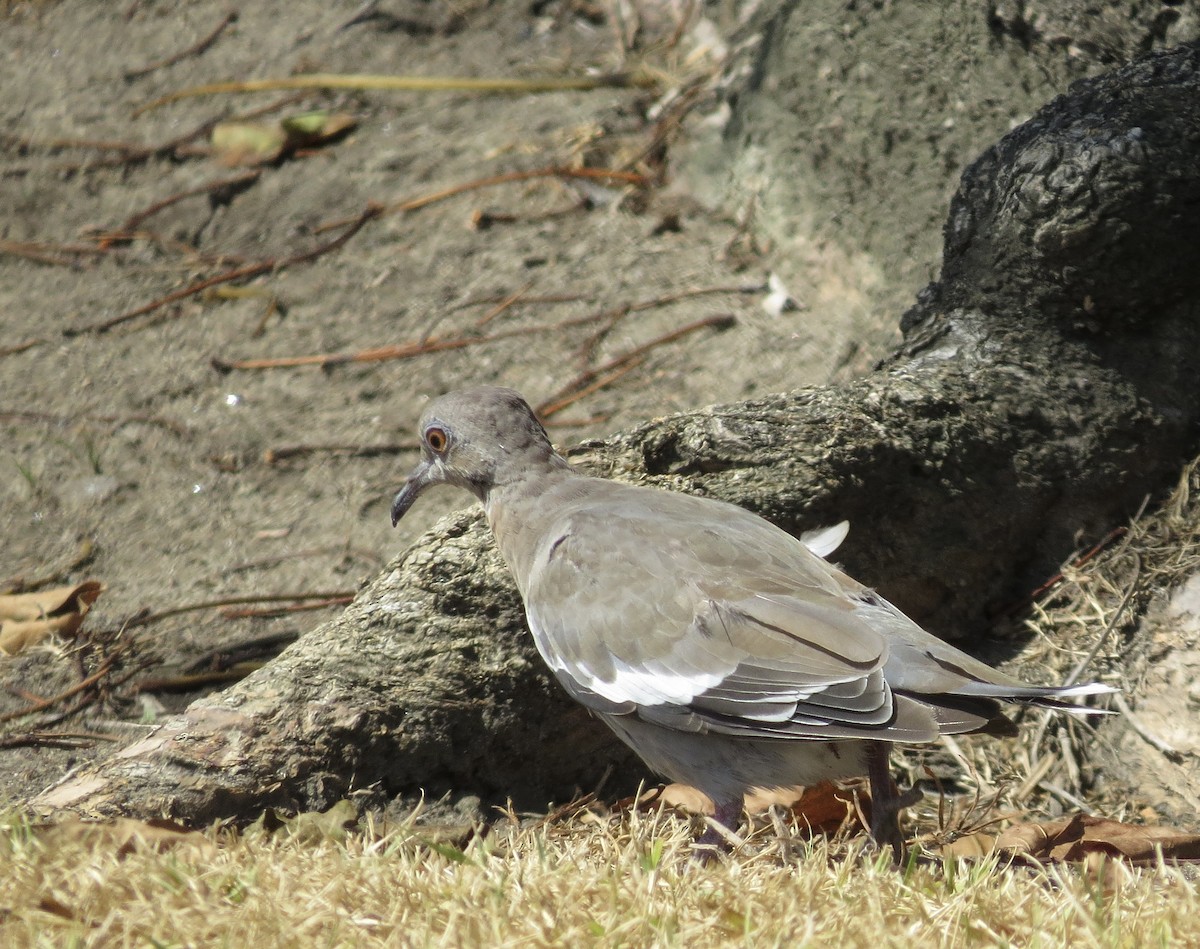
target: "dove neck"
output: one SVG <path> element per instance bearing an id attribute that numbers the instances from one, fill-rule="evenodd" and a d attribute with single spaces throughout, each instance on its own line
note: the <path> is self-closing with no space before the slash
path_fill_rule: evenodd
<path id="1" fill-rule="evenodd" d="M 553 454 L 534 465 L 528 465 L 506 477 L 504 472 L 494 481 L 483 500 L 486 516 L 502 555 L 515 575 L 522 590 L 527 573 L 526 554 L 532 555 L 538 537 L 546 530 L 558 507 L 554 500 L 559 496 L 572 494 L 573 483 L 584 478 L 559 456 Z"/>

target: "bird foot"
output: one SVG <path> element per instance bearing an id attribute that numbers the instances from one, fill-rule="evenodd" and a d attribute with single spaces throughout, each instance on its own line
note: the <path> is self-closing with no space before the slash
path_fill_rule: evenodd
<path id="1" fill-rule="evenodd" d="M 735 830 L 743 808 L 743 802 L 740 800 L 735 803 L 717 804 L 713 817 L 705 817 L 706 829 L 696 841 L 693 847 L 693 857 L 703 863 L 708 863 L 727 853 L 744 842 L 743 838 L 736 834 Z"/>

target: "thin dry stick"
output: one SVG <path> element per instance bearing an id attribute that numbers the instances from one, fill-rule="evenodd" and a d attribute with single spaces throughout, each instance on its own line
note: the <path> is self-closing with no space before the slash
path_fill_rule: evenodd
<path id="1" fill-rule="evenodd" d="M 698 0 L 687 0 L 681 11 L 676 14 L 677 21 L 671 36 L 667 41 L 666 48 L 670 50 L 677 48 L 689 26 L 691 25 L 697 8 Z"/>
<path id="2" fill-rule="evenodd" d="M 246 265 L 249 261 L 245 257 L 225 251 L 203 252 L 193 246 L 151 230 L 143 230 L 129 232 L 106 232 L 97 235 L 97 239 L 105 250 L 115 250 L 117 245 L 141 240 L 151 244 L 166 252 L 173 252 L 183 258 L 185 267 L 193 269 L 200 265 L 223 267 Z"/>
<path id="3" fill-rule="evenodd" d="M 509 172 L 478 179 L 410 199 L 384 205 L 384 214 L 408 213 L 468 192 L 498 185 L 544 178 L 557 178 L 603 180 L 621 182 L 639 187 L 647 187 L 650 182 L 646 176 L 631 172 L 611 169 L 573 168 L 553 166 L 539 169 Z M 313 232 L 317 234 L 346 225 L 346 218 L 319 225 Z"/>
<path id="4" fill-rule="evenodd" d="M 352 353 L 339 353 L 226 361 L 214 358 L 211 363 L 218 371 L 245 370 L 257 370 L 311 366 L 319 366 L 323 368 L 350 363 L 376 362 L 410 358 L 419 355 L 462 348 L 503 338 L 514 333 L 505 333 L 478 337 L 431 338 L 425 341 L 373 348 Z"/>
<path id="5" fill-rule="evenodd" d="M 349 548 L 343 543 L 314 547 L 242 562 L 224 568 L 221 572 L 225 575 L 265 568 L 289 561 L 318 556 L 324 556 L 334 553 L 341 554 L 344 559 L 352 557 L 370 563 L 378 563 L 382 561 L 382 557 L 373 551 Z"/>
<path id="6" fill-rule="evenodd" d="M 1113 695 L 1113 702 L 1116 708 L 1134 732 L 1146 742 L 1174 763 L 1181 763 L 1185 758 L 1185 754 L 1151 732 L 1134 713 L 1122 694 Z"/>
<path id="7" fill-rule="evenodd" d="M 0 715 L 0 723 L 12 721 L 33 713 L 45 710 L 85 690 L 98 682 L 111 671 L 116 661 L 128 648 L 124 647 L 116 650 L 105 657 L 95 672 L 66 690 L 48 699 L 41 699 L 22 709 Z"/>
<path id="8" fill-rule="evenodd" d="M 724 293 L 737 294 L 751 294 L 763 292 L 764 286 L 761 282 L 735 285 L 721 285 L 687 289 L 624 305 L 620 309 L 626 312 L 636 312 L 699 296 Z M 577 302 L 588 298 L 585 294 L 570 293 L 521 296 L 519 303 L 525 305 Z M 509 295 L 503 294 L 469 299 L 448 308 L 451 312 L 478 306 L 498 304 L 508 299 Z M 609 311 L 601 311 L 588 319 L 602 319 Z"/>
<path id="9" fill-rule="evenodd" d="M 1094 558 L 1116 540 L 1125 536 L 1128 532 L 1128 527 L 1121 526 L 1113 529 L 1099 541 L 1072 561 L 1071 567 L 1080 568 Z M 1065 578 L 1063 572 L 1057 572 L 1046 580 L 1024 599 L 1001 611 L 1002 616 L 1025 610 L 1030 602 L 1040 599 Z"/>
<path id="10" fill-rule="evenodd" d="M 244 662 L 259 660 L 268 655 L 275 654 L 298 639 L 300 634 L 293 631 L 273 633 L 240 641 L 211 651 L 190 663 L 182 670 L 185 674 L 225 670 Z"/>
<path id="11" fill-rule="evenodd" d="M 241 174 L 209 182 L 196 187 L 184 190 L 158 201 L 129 218 L 121 227 L 122 232 L 136 231 L 142 223 L 154 215 L 179 202 L 192 197 L 211 194 L 215 192 L 227 191 L 231 193 L 242 190 L 257 181 L 261 175 L 261 170 L 252 170 Z"/>
<path id="12" fill-rule="evenodd" d="M 63 426 L 82 420 L 93 421 L 119 425 L 138 423 L 155 425 L 169 430 L 182 437 L 189 437 L 193 434 L 187 426 L 179 422 L 158 416 L 135 414 L 126 416 L 94 415 L 87 413 L 72 415 L 27 411 L 0 411 L 0 421 L 34 421 Z"/>
<path id="13" fill-rule="evenodd" d="M 353 598 L 352 594 L 324 600 L 299 604 L 294 604 L 278 607 L 253 609 L 247 608 L 222 610 L 220 615 L 224 619 L 236 619 L 260 617 L 277 617 L 299 612 L 315 611 L 335 606 L 350 604 Z"/>
<path id="14" fill-rule="evenodd" d="M 654 348 L 673 342 L 687 335 L 708 327 L 723 331 L 736 323 L 735 317 L 729 314 L 719 314 L 692 322 L 631 349 L 600 366 L 582 373 L 538 409 L 538 415 L 551 415 L 579 399 L 573 397 L 578 392 L 585 389 L 589 394 L 599 388 L 592 385 L 597 378 L 623 368 L 632 361 L 639 360 Z"/>
<path id="15" fill-rule="evenodd" d="M 0 357 L 17 354 L 28 350 L 36 346 L 45 342 L 42 338 L 33 338 L 20 343 L 5 347 L 0 347 Z"/>
<path id="16" fill-rule="evenodd" d="M 523 296 L 520 301 L 523 305 L 535 305 L 556 303 L 577 302 L 588 297 L 584 294 L 546 294 Z M 493 295 L 493 296 L 474 298 L 458 303 L 448 307 L 448 312 L 455 312 L 477 306 L 497 304 L 507 299 L 507 295 Z"/>
<path id="17" fill-rule="evenodd" d="M 124 77 L 128 80 L 139 78 L 161 68 L 165 68 L 175 64 L 187 58 L 203 54 L 219 37 L 226 28 L 238 19 L 238 14 L 236 10 L 230 10 L 213 30 L 200 40 L 185 49 L 165 58 L 135 69 L 125 70 Z"/>
<path id="18" fill-rule="evenodd" d="M 522 336 L 553 332 L 590 322 L 594 314 L 550 324 L 542 324 L 511 329 L 483 336 L 430 337 L 423 340 L 367 349 L 351 353 L 336 353 L 227 361 L 216 359 L 212 361 L 215 368 L 221 371 L 240 369 L 256 370 L 308 366 L 319 366 L 323 368 L 344 364 L 405 359 L 430 353 L 450 350 Z"/>
<path id="19" fill-rule="evenodd" d="M 515 328 L 481 336 L 465 335 L 437 337 L 346 353 L 312 354 L 288 357 L 270 357 L 230 361 L 214 358 L 211 364 L 220 371 L 243 370 L 259 370 L 313 366 L 325 368 L 345 364 L 399 360 L 432 353 L 464 348 L 521 336 L 549 333 L 594 322 L 605 317 L 606 313 L 618 312 L 622 314 L 649 309 L 692 296 L 724 292 L 746 292 L 744 288 L 713 287 L 681 291 L 621 307 L 614 311 L 603 311 L 552 323 Z M 675 332 L 683 334 L 702 327 L 725 322 L 724 329 L 734 318 L 726 315 L 707 319 Z M 605 366 L 592 371 L 603 372 L 616 366 Z M 672 341 L 673 337 L 656 343 Z"/>
<path id="20" fill-rule="evenodd" d="M 1134 563 L 1133 576 L 1128 589 L 1106 627 L 1091 649 L 1073 668 L 1062 684 L 1066 686 L 1074 685 L 1079 679 L 1082 674 L 1099 653 L 1102 648 L 1129 606 L 1138 589 L 1142 571 L 1142 558 L 1137 552 L 1131 552 Z"/>
<path id="21" fill-rule="evenodd" d="M 213 83 L 186 88 L 158 98 L 140 107 L 133 113 L 135 117 L 145 112 L 188 97 L 291 89 L 312 90 L 347 89 L 353 90 L 433 92 L 438 91 L 456 91 L 490 94 L 526 94 L 559 91 L 586 91 L 604 88 L 643 88 L 655 85 L 657 81 L 646 73 L 621 73 L 601 76 L 521 78 L 440 77 L 377 75 L 305 74 L 265 79 Z"/>
<path id="22" fill-rule="evenodd" d="M 67 749 L 85 747 L 91 742 L 100 741 L 118 741 L 122 739 L 117 736 L 79 732 L 53 732 L 40 730 L 17 735 L 6 736 L 0 739 L 0 748 L 37 747 L 51 747 Z"/>
<path id="23" fill-rule="evenodd" d="M 354 597 L 353 591 L 326 591 L 322 592 L 287 594 L 265 594 L 229 597 L 190 604 L 136 617 L 125 624 L 125 628 L 130 628 L 147 625 L 175 615 L 234 605 L 268 602 L 287 602 L 313 600 L 329 600 Z"/>
<path id="24" fill-rule="evenodd" d="M 639 356 L 613 371 L 593 380 L 582 388 L 549 402 L 542 402 L 536 411 L 542 419 L 546 419 L 581 400 L 611 385 L 621 377 L 633 371 L 646 360 Z"/>
<path id="25" fill-rule="evenodd" d="M 188 692 L 211 685 L 218 685 L 242 680 L 256 668 L 261 667 L 262 663 L 248 663 L 243 668 L 234 667 L 230 669 L 163 677 L 150 677 L 139 681 L 132 686 L 133 693 L 158 692 Z"/>
<path id="26" fill-rule="evenodd" d="M 763 284 L 740 284 L 693 288 L 672 292 L 621 306 L 594 314 L 594 320 L 603 324 L 581 345 L 578 358 L 586 363 L 596 347 L 620 320 L 629 314 L 662 307 L 687 299 L 710 295 L 725 294 L 750 294 L 762 292 Z"/>
<path id="27" fill-rule="evenodd" d="M 380 216 L 381 208 L 377 205 L 371 204 L 336 238 L 309 251 L 281 259 L 271 258 L 199 281 L 112 319 L 96 324 L 66 329 L 63 334 L 70 336 L 93 332 L 102 333 L 174 302 L 189 297 L 213 286 L 260 275 L 269 272 L 277 272 L 291 266 L 307 262 L 338 249 L 350 239 L 370 221 Z"/>
<path id="28" fill-rule="evenodd" d="M 531 288 L 536 281 L 531 280 L 501 300 L 476 321 L 476 328 L 483 327 L 523 298 L 524 293 Z"/>
<path id="29" fill-rule="evenodd" d="M 599 390 L 606 387 L 638 367 L 645 361 L 642 357 L 630 361 L 616 370 L 598 377 L 588 384 L 570 393 L 542 403 L 534 410 L 542 420 L 546 419 Z"/>
<path id="30" fill-rule="evenodd" d="M 58 245 L 41 241 L 22 241 L 0 240 L 0 254 L 20 257 L 40 263 L 56 266 L 74 266 L 80 262 L 75 258 L 81 254 L 101 254 L 106 252 L 101 248 L 77 245 Z"/>

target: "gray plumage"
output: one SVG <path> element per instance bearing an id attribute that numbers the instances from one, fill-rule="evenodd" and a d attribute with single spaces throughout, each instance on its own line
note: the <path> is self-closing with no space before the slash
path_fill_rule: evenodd
<path id="1" fill-rule="evenodd" d="M 518 392 L 496 387 L 479 387 L 449 394 L 432 403 L 419 422 L 424 456 L 392 503 L 395 524 L 425 487 L 444 483 L 468 489 L 483 503 L 495 540 L 519 587 L 538 651 L 570 695 L 595 713 L 656 772 L 709 794 L 725 823 L 736 819 L 745 790 L 801 784 L 871 772 L 874 793 L 885 796 L 886 769 L 871 771 L 872 750 L 887 749 L 877 742 L 929 742 L 944 734 L 973 732 L 1012 733 L 999 702 L 1019 702 L 1080 711 L 1062 700 L 1113 690 L 1103 686 L 1039 687 L 1010 678 L 924 631 L 886 601 L 829 563 L 802 542 L 744 509 L 723 502 L 583 476 L 554 451 L 542 426 Z M 841 536 L 832 531 L 811 543 L 825 553 Z"/>

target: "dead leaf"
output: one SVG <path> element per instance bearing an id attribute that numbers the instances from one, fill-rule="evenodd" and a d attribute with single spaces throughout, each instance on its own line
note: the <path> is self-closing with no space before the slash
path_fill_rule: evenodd
<path id="1" fill-rule="evenodd" d="M 870 812 L 870 799 L 865 787 L 848 788 L 826 781 L 809 788 L 799 789 L 801 793 L 787 806 L 799 825 L 807 828 L 810 835 L 815 836 L 821 835 L 830 836 L 836 833 L 849 822 L 855 827 L 860 826 L 862 816 L 869 820 Z M 858 806 L 854 803 L 857 795 Z"/>
<path id="2" fill-rule="evenodd" d="M 90 608 L 105 588 L 98 581 L 86 581 L 79 584 L 27 594 L 0 596 L 0 654 L 13 655 L 43 640 L 51 635 L 72 636 L 77 632 Z"/>
<path id="3" fill-rule="evenodd" d="M 792 786 L 770 789 L 754 788 L 745 797 L 745 810 L 751 815 L 763 814 L 774 805 L 790 811 L 800 825 L 808 828 L 813 835 L 832 834 L 838 831 L 849 818 L 857 821 L 857 812 L 854 806 L 854 791 L 839 787 L 831 782 L 823 782 L 812 787 Z M 638 807 L 664 805 L 692 814 L 713 815 L 716 809 L 709 797 L 693 787 L 680 784 L 672 784 L 646 792 L 635 802 Z M 869 815 L 869 799 L 863 789 L 859 791 L 862 805 Z"/>
<path id="4" fill-rule="evenodd" d="M 687 813 L 713 816 L 715 809 L 713 802 L 708 796 L 691 786 L 679 784 L 669 784 L 662 788 L 649 791 L 638 800 L 638 804 L 648 803 L 659 804 L 678 809 Z"/>
<path id="5" fill-rule="evenodd" d="M 941 848 L 943 856 L 976 857 L 998 850 L 1014 860 L 1047 863 L 1068 862 L 1090 864 L 1103 857 L 1114 858 L 1135 865 L 1156 865 L 1160 857 L 1168 861 L 1200 861 L 1200 834 L 1187 833 L 1167 827 L 1129 824 L 1096 816 L 1077 814 L 1049 822 L 1030 822 L 1015 824 L 996 836 L 983 832 L 966 835 Z"/>
<path id="6" fill-rule="evenodd" d="M 309 147 L 329 143 L 353 130 L 357 125 L 357 121 L 353 116 L 343 113 L 330 113 L 320 110 L 282 119 L 281 125 L 288 137 L 289 144 L 294 147 Z"/>
<path id="7" fill-rule="evenodd" d="M 218 123 L 211 132 L 211 144 L 223 164 L 233 166 L 268 164 L 301 148 L 313 148 L 332 143 L 352 131 L 357 125 L 357 120 L 348 114 L 314 111 L 284 118 L 277 124 L 242 122 Z"/>
<path id="8" fill-rule="evenodd" d="M 938 848 L 940 854 L 944 857 L 971 859 L 981 858 L 996 850 L 996 835 L 980 831 L 962 835 Z"/>
<path id="9" fill-rule="evenodd" d="M 226 122 L 215 125 L 211 133 L 211 143 L 222 164 L 232 167 L 236 166 L 266 164 L 278 159 L 282 154 L 287 141 L 287 133 L 278 125 L 242 122 Z"/>

